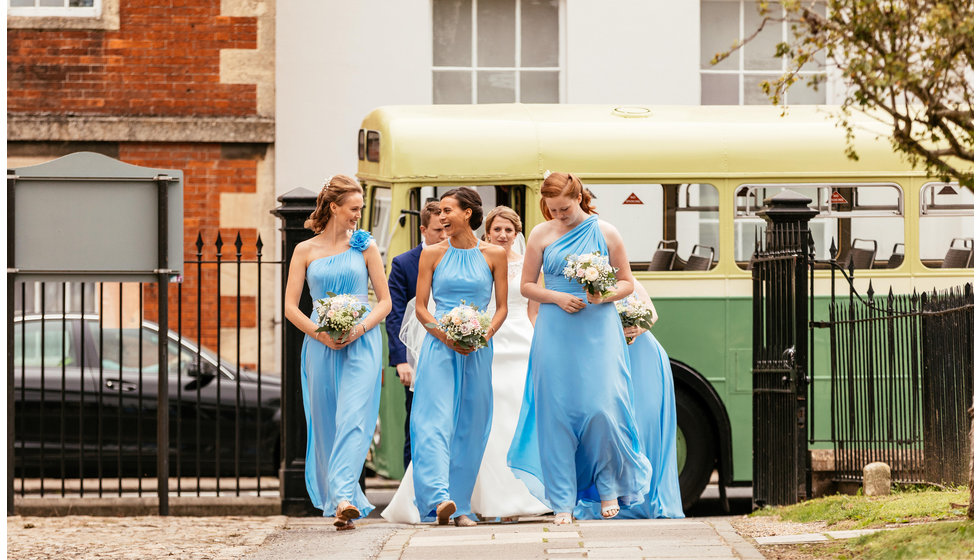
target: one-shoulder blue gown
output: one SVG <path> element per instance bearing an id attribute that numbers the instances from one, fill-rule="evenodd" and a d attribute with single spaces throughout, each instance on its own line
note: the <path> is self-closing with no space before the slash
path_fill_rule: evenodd
<path id="1" fill-rule="evenodd" d="M 650 488 L 645 500 L 638 504 L 621 509 L 617 519 L 684 518 L 677 468 L 676 441 L 676 412 L 674 388 L 670 363 L 666 352 L 651 332 L 645 332 L 628 346 L 635 400 L 635 414 L 640 437 L 653 470 Z M 600 519 L 601 513 L 598 504 L 580 501 L 574 512 L 575 517 L 581 519 Z"/>
<path id="2" fill-rule="evenodd" d="M 531 345 L 528 376 L 519 423 L 508 454 L 508 463 L 516 476 L 524 482 L 533 495 L 557 512 L 571 512 L 579 500 L 590 502 L 618 499 L 623 506 L 640 502 L 649 489 L 652 469 L 639 440 L 633 409 L 633 390 L 630 377 L 628 352 L 619 317 L 613 302 L 597 305 L 589 304 L 581 311 L 569 314 L 554 304 L 541 304 Z M 608 256 L 608 249 L 595 216 L 590 217 L 544 249 L 543 269 L 546 288 L 585 298 L 584 287 L 562 276 L 566 256 L 598 251 Z"/>
<path id="3" fill-rule="evenodd" d="M 308 336 L 304 339 L 301 357 L 302 394 L 307 424 L 307 448 L 305 470 L 306 486 L 313 505 L 323 511 L 324 516 L 334 515 L 338 503 L 345 499 L 356 506 L 364 517 L 374 509 L 359 487 L 358 481 L 375 429 L 380 404 L 382 337 L 376 326 L 342 350 L 334 350 Z M 356 295 L 368 308 L 368 273 L 364 257 L 357 249 L 351 248 L 343 253 L 314 260 L 307 266 L 306 277 L 313 300 L 328 297 L 327 292 Z M 316 322 L 315 310 L 310 318 Z"/>
<path id="4" fill-rule="evenodd" d="M 464 356 L 454 351 L 430 334 L 426 334 L 419 354 L 410 425 L 415 502 L 422 521 L 436 520 L 436 507 L 444 501 L 453 500 L 457 508 L 453 518 L 472 514 L 470 501 L 490 430 L 492 411 L 492 386 L 491 382 L 492 344 Z M 435 317 L 439 318 L 464 301 L 485 310 L 489 303 L 493 286 L 493 275 L 479 247 L 465 250 L 456 248 L 447 241 L 449 247 L 433 273 L 431 291 L 436 306 Z"/>

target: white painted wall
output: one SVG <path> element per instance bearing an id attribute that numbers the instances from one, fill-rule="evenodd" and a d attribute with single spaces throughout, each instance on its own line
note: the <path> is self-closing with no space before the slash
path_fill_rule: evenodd
<path id="1" fill-rule="evenodd" d="M 567 0 L 565 10 L 566 70 L 566 103 L 672 104 L 700 105 L 699 51 L 700 23 L 699 3 L 693 0 L 617 0 L 602 2 L 591 0 Z"/>
<path id="2" fill-rule="evenodd" d="M 323 179 L 337 173 L 356 173 L 357 130 L 364 116 L 377 106 L 393 104 L 431 104 L 431 8 L 428 0 L 359 0 L 355 2 L 340 0 L 290 0 L 277 3 L 276 38 L 276 189 L 277 196 L 300 186 L 314 191 L 321 186 Z"/>

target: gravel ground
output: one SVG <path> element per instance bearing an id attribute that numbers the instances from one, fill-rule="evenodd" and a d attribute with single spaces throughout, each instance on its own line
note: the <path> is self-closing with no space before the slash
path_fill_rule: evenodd
<path id="1" fill-rule="evenodd" d="M 737 516 L 729 519 L 734 529 L 753 544 L 768 560 L 810 560 L 827 557 L 821 553 L 826 544 L 820 543 L 797 545 L 760 545 L 754 541 L 754 537 L 812 533 L 818 533 L 828 530 L 826 522 L 817 522 L 803 523 L 788 521 L 782 521 L 774 516 Z"/>
<path id="2" fill-rule="evenodd" d="M 7 558 L 13 560 L 37 560 L 73 558 L 80 560 L 99 559 L 128 560 L 143 560 L 149 558 L 236 560 L 244 557 L 260 545 L 272 534 L 287 524 L 284 516 L 262 517 L 103 517 L 81 516 L 57 517 L 30 517 L 14 516 L 7 518 Z"/>

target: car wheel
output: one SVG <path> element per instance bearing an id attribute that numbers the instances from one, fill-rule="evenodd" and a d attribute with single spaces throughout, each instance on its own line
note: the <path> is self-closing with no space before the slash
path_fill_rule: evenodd
<path id="1" fill-rule="evenodd" d="M 684 510 L 688 511 L 697 502 L 708 483 L 715 465 L 717 444 L 714 429 L 710 422 L 710 415 L 700 401 L 685 390 L 676 390 L 677 429 L 677 456 L 680 488 Z"/>

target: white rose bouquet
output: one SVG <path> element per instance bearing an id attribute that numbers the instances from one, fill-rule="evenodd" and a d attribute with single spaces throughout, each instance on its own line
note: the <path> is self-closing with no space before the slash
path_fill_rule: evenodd
<path id="1" fill-rule="evenodd" d="M 368 311 L 366 306 L 354 295 L 346 294 L 336 294 L 328 292 L 329 297 L 315 300 L 313 304 L 318 317 L 316 332 L 327 332 L 330 337 L 343 342 L 353 327 L 361 321 Z"/>
<path id="2" fill-rule="evenodd" d="M 616 273 L 618 269 L 610 265 L 607 257 L 596 251 L 592 253 L 577 255 L 570 255 L 566 257 L 567 264 L 563 270 L 563 274 L 567 279 L 575 281 L 583 285 L 585 290 L 590 294 L 605 297 L 611 294 L 611 290 L 617 283 Z"/>
<path id="3" fill-rule="evenodd" d="M 468 304 L 463 300 L 460 304 L 438 319 L 438 324 L 429 323 L 425 326 L 432 328 L 439 328 L 444 331 L 449 339 L 460 347 L 473 350 L 487 346 L 486 335 L 491 324 L 491 315 L 487 312 L 482 311 L 474 304 Z"/>
<path id="4" fill-rule="evenodd" d="M 638 326 L 647 330 L 651 329 L 655 321 L 654 310 L 643 302 L 634 293 L 626 298 L 616 302 L 616 308 L 624 328 Z M 632 337 L 627 337 L 628 342 L 632 342 Z"/>

